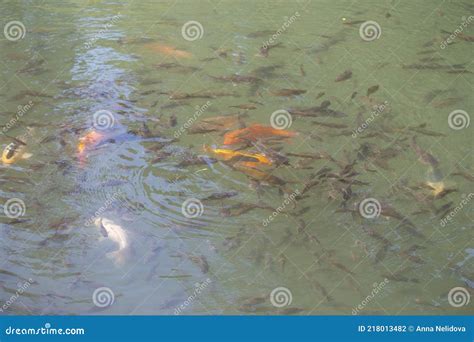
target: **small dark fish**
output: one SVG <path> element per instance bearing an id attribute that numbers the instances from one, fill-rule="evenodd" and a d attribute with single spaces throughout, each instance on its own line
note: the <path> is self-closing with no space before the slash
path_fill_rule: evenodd
<path id="1" fill-rule="evenodd" d="M 188 93 L 179 93 L 175 92 L 167 93 L 165 93 L 169 95 L 169 99 L 174 100 L 192 99 L 197 98 L 213 99 L 214 98 L 226 96 L 237 96 L 233 93 L 225 92 L 213 91 L 215 92 L 209 91 L 200 91 L 202 92 Z"/>
<path id="2" fill-rule="evenodd" d="M 462 100 L 462 98 L 456 97 L 450 97 L 452 98 L 448 98 L 434 102 L 432 102 L 433 107 L 438 108 L 443 108 L 451 106 L 457 103 Z"/>
<path id="3" fill-rule="evenodd" d="M 446 73 L 453 74 L 472 74 L 472 72 L 468 70 L 464 69 L 458 69 L 456 70 L 450 70 L 446 71 Z"/>
<path id="4" fill-rule="evenodd" d="M 416 54 L 423 55 L 434 53 L 438 51 L 435 50 L 424 50 L 419 52 Z"/>
<path id="5" fill-rule="evenodd" d="M 223 81 L 227 81 L 235 83 L 258 83 L 263 81 L 259 78 L 254 76 L 248 75 L 244 75 L 232 74 L 234 75 L 226 76 L 211 76 L 210 74 L 210 77 L 216 80 Z"/>
<path id="6" fill-rule="evenodd" d="M 300 89 L 280 89 L 278 90 L 270 91 L 271 94 L 275 96 L 295 96 L 303 94 L 307 92 L 306 90 Z"/>
<path id="7" fill-rule="evenodd" d="M 313 124 L 325 127 L 332 128 L 338 128 L 338 129 L 342 128 L 346 128 L 349 126 L 342 124 L 331 123 L 323 122 L 313 121 L 312 124 Z"/>
<path id="8" fill-rule="evenodd" d="M 228 107 L 242 109 L 246 110 L 250 110 L 257 109 L 257 106 L 256 106 L 252 104 L 243 104 L 239 105 L 231 106 Z"/>
<path id="9" fill-rule="evenodd" d="M 150 164 L 154 164 L 162 161 L 168 157 L 168 156 L 172 155 L 172 153 L 163 151 L 159 151 L 155 156 L 155 158 L 150 161 Z"/>
<path id="10" fill-rule="evenodd" d="M 212 158 L 205 156 L 190 156 L 185 159 L 178 164 L 178 167 L 185 167 L 195 165 L 209 165 L 209 163 L 216 163 L 217 159 Z"/>
<path id="11" fill-rule="evenodd" d="M 154 68 L 159 69 L 175 70 L 178 72 L 193 72 L 201 69 L 195 67 L 182 65 L 178 63 L 172 62 L 170 63 L 162 63 L 153 65 Z"/>
<path id="12" fill-rule="evenodd" d="M 271 35 L 272 35 L 276 32 L 273 30 L 262 30 L 258 31 L 247 34 L 246 38 L 257 38 L 266 36 Z"/>
<path id="13" fill-rule="evenodd" d="M 315 281 L 314 280 L 313 285 L 323 296 L 327 301 L 328 302 L 332 302 L 333 300 L 333 299 L 329 294 L 327 290 L 317 281 Z"/>
<path id="14" fill-rule="evenodd" d="M 352 72 L 351 70 L 347 70 L 345 71 L 336 77 L 335 82 L 339 82 L 347 80 L 351 78 L 352 76 Z"/>
<path id="15" fill-rule="evenodd" d="M 34 91 L 26 90 L 20 92 L 16 95 L 11 98 L 11 99 L 16 101 L 21 100 L 28 96 L 33 97 L 52 98 L 54 97 L 51 95 L 40 92 Z"/>
<path id="16" fill-rule="evenodd" d="M 458 36 L 460 39 L 468 42 L 474 42 L 474 36 L 465 35 L 464 33 L 460 33 Z"/>
<path id="17" fill-rule="evenodd" d="M 261 47 L 259 51 L 260 55 L 260 56 L 267 57 L 268 57 L 270 49 L 281 46 L 283 44 L 281 43 L 276 43 L 278 44 L 269 45 L 265 45 Z"/>
<path id="18" fill-rule="evenodd" d="M 272 65 L 259 67 L 252 71 L 251 74 L 256 76 L 259 77 L 267 79 L 273 77 L 280 76 L 279 74 L 275 74 L 275 71 L 283 67 L 283 65 L 279 64 L 274 64 L 276 65 Z"/>
<path id="19" fill-rule="evenodd" d="M 209 265 L 207 259 L 204 255 L 196 256 L 198 255 L 188 255 L 189 260 L 190 260 L 194 263 L 200 268 L 201 272 L 205 274 L 209 272 Z"/>
<path id="20" fill-rule="evenodd" d="M 435 62 L 444 60 L 444 59 L 440 57 L 436 57 L 430 56 L 431 57 L 426 57 L 419 59 L 421 63 L 422 62 L 424 63 L 431 62 Z"/>
<path id="21" fill-rule="evenodd" d="M 306 73 L 304 69 L 302 64 L 300 64 L 300 70 L 301 76 L 305 77 L 306 75 Z"/>
<path id="22" fill-rule="evenodd" d="M 214 193 L 208 196 L 201 200 L 202 201 L 215 200 L 228 198 L 233 197 L 238 195 L 238 192 L 236 191 L 225 191 L 227 192 L 222 192 Z"/>
<path id="23" fill-rule="evenodd" d="M 352 20 L 345 18 L 343 20 L 343 24 L 348 26 L 352 26 L 361 24 L 367 21 L 365 20 Z"/>
<path id="24" fill-rule="evenodd" d="M 327 109 L 331 104 L 332 103 L 328 100 L 323 101 L 320 105 L 320 108 L 323 109 Z"/>
<path id="25" fill-rule="evenodd" d="M 419 279 L 408 277 L 402 274 L 405 273 L 408 271 L 408 268 L 405 268 L 395 273 L 386 274 L 382 274 L 382 276 L 390 280 L 400 282 L 408 282 L 419 283 Z"/>
<path id="26" fill-rule="evenodd" d="M 175 114 L 171 114 L 173 115 L 170 115 L 169 122 L 170 127 L 175 127 L 177 124 L 177 118 Z"/>
<path id="27" fill-rule="evenodd" d="M 426 165 L 428 165 L 434 168 L 436 168 L 437 167 L 439 163 L 437 159 L 432 155 L 423 149 L 417 144 L 416 138 L 414 135 L 412 138 L 411 145 L 413 149 L 419 158 L 419 161 Z"/>
<path id="28" fill-rule="evenodd" d="M 413 128 L 408 128 L 412 131 L 425 135 L 429 136 L 442 137 L 446 136 L 446 134 L 433 131 L 428 130 L 424 128 L 415 127 Z"/>
<path id="29" fill-rule="evenodd" d="M 6 223 L 12 225 L 18 224 L 22 224 L 28 222 L 32 221 L 30 220 L 32 219 L 25 219 L 15 218 L 17 219 L 13 219 L 10 221 Z"/>
<path id="30" fill-rule="evenodd" d="M 351 100 L 355 98 L 357 96 L 358 92 L 353 92 L 351 96 Z"/>
<path id="31" fill-rule="evenodd" d="M 241 304 L 247 306 L 252 306 L 261 304 L 265 303 L 268 298 L 268 296 L 255 296 L 257 297 L 243 298 L 241 300 Z"/>
<path id="32" fill-rule="evenodd" d="M 367 96 L 369 96 L 374 93 L 379 89 L 379 85 L 376 85 L 369 87 L 367 91 Z"/>
<path id="33" fill-rule="evenodd" d="M 355 275 L 356 274 L 347 268 L 347 267 L 340 263 L 333 260 L 329 260 L 329 263 L 333 266 L 351 275 Z"/>
<path id="34" fill-rule="evenodd" d="M 460 69 L 464 69 L 464 64 L 458 64 L 454 65 L 444 64 L 433 63 L 427 64 L 418 64 L 414 63 L 416 64 L 407 65 L 403 65 L 402 68 L 405 69 L 427 70 L 445 70 Z"/>
<path id="35" fill-rule="evenodd" d="M 316 96 L 316 99 L 318 99 L 325 95 L 325 92 L 321 92 L 317 94 L 319 95 Z"/>
<path id="36" fill-rule="evenodd" d="M 141 92 L 140 95 L 145 96 L 152 94 L 156 92 L 156 90 L 149 90 L 147 91 Z"/>
<path id="37" fill-rule="evenodd" d="M 458 171 L 451 173 L 451 175 L 456 176 L 460 176 L 467 180 L 471 182 L 474 182 L 474 175 L 468 172 L 462 170 L 458 170 Z"/>
<path id="38" fill-rule="evenodd" d="M 35 71 L 39 69 L 39 67 L 46 61 L 43 59 L 39 59 L 35 60 L 32 60 L 27 63 L 23 68 L 18 71 L 20 73 L 30 73 Z"/>
<path id="39" fill-rule="evenodd" d="M 302 312 L 306 310 L 305 309 L 299 308 L 294 308 L 291 307 L 287 308 L 279 309 L 277 310 L 278 314 L 284 315 L 288 315 L 297 314 Z"/>

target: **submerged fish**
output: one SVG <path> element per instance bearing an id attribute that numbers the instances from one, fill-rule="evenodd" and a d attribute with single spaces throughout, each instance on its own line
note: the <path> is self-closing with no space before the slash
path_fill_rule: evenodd
<path id="1" fill-rule="evenodd" d="M 79 156 L 82 157 L 87 150 L 101 142 L 104 137 L 104 134 L 100 132 L 93 130 L 91 131 L 90 131 L 85 135 L 79 139 L 79 142 L 77 146 L 77 151 Z"/>
<path id="2" fill-rule="evenodd" d="M 206 201 L 215 200 L 224 199 L 236 196 L 239 194 L 237 191 L 226 191 L 224 192 L 220 192 L 214 193 L 202 199 L 201 201 Z"/>
<path id="3" fill-rule="evenodd" d="M 345 70 L 345 71 L 336 77 L 335 82 L 339 82 L 344 81 L 351 78 L 352 76 L 352 71 L 350 70 Z"/>
<path id="4" fill-rule="evenodd" d="M 369 96 L 374 93 L 379 89 L 379 85 L 376 85 L 369 87 L 367 91 L 367 96 Z"/>
<path id="5" fill-rule="evenodd" d="M 21 145 L 13 142 L 6 146 L 3 152 L 2 157 L 2 162 L 5 164 L 11 164 L 15 162 L 20 159 L 27 159 L 32 156 L 31 154 L 27 153 L 26 152 L 26 147 L 25 145 Z"/>
<path id="6" fill-rule="evenodd" d="M 230 96 L 234 97 L 238 97 L 238 95 L 234 94 L 235 93 L 216 91 L 198 91 L 200 92 L 188 93 L 183 93 L 175 92 L 165 93 L 169 95 L 169 99 L 174 100 L 193 99 L 197 98 L 212 99 L 219 97 Z"/>
<path id="7" fill-rule="evenodd" d="M 155 43 L 151 43 L 151 44 L 144 45 L 150 50 L 161 54 L 178 58 L 188 58 L 192 57 L 192 53 L 182 50 L 177 49 L 177 48 L 172 46 Z"/>
<path id="8" fill-rule="evenodd" d="M 242 104 L 238 105 L 230 106 L 231 108 L 235 108 L 247 110 L 252 110 L 257 109 L 257 106 L 256 106 L 252 104 Z"/>
<path id="9" fill-rule="evenodd" d="M 434 168 L 438 166 L 439 163 L 437 159 L 432 155 L 420 147 L 417 142 L 415 136 L 412 137 L 411 145 L 413 149 L 419 158 L 419 161 L 424 164 L 430 166 Z"/>
<path id="10" fill-rule="evenodd" d="M 426 184 L 432 191 L 433 197 L 438 197 L 442 194 L 445 194 L 446 187 L 443 178 L 442 173 L 439 167 L 439 163 L 437 159 L 433 155 L 426 151 L 418 145 L 415 136 L 412 137 L 411 145 L 413 149 L 419 158 L 419 161 L 424 164 L 429 166 L 427 173 L 427 177 Z"/>
<path id="11" fill-rule="evenodd" d="M 280 89 L 278 90 L 270 91 L 271 94 L 275 96 L 284 96 L 286 97 L 291 96 L 295 96 L 303 94 L 307 92 L 306 90 L 302 89 Z"/>
<path id="12" fill-rule="evenodd" d="M 225 149 L 210 147 L 205 145 L 203 149 L 207 152 L 211 152 L 220 157 L 224 160 L 232 162 L 243 162 L 244 165 L 251 166 L 261 164 L 272 165 L 272 161 L 268 157 L 263 154 L 259 153 L 249 153 L 237 151 L 229 149 Z"/>
<path id="13" fill-rule="evenodd" d="M 94 222 L 99 229 L 103 237 L 107 238 L 117 244 L 117 250 L 107 253 L 107 257 L 112 258 L 117 265 L 123 265 L 126 260 L 129 256 L 131 249 L 129 238 L 127 233 L 123 228 L 112 221 L 106 218 L 102 218 L 98 217 Z"/>
<path id="14" fill-rule="evenodd" d="M 2 154 L 2 162 L 5 164 L 11 164 L 21 159 L 26 159 L 31 158 L 32 154 L 26 152 L 27 143 L 18 138 L 13 138 L 14 141 L 6 146 Z"/>
<path id="15" fill-rule="evenodd" d="M 272 175 L 271 174 L 254 168 L 243 167 L 243 166 L 237 163 L 232 167 L 235 169 L 243 173 L 252 179 L 262 182 L 265 182 L 269 184 L 280 186 L 284 186 L 288 182 L 276 176 Z"/>
<path id="16" fill-rule="evenodd" d="M 296 132 L 280 129 L 276 129 L 270 126 L 266 126 L 259 124 L 254 124 L 254 125 L 241 129 L 229 132 L 225 134 L 224 139 L 224 145 L 229 145 L 241 143 L 251 141 L 256 141 L 262 138 L 268 138 L 272 137 L 287 138 L 293 137 L 298 134 Z"/>
<path id="17" fill-rule="evenodd" d="M 278 44 L 269 45 L 265 45 L 260 48 L 259 53 L 257 56 L 266 57 L 268 57 L 270 49 L 281 46 L 283 44 L 281 43 L 276 43 Z"/>
<path id="18" fill-rule="evenodd" d="M 212 78 L 219 81 L 228 81 L 234 83 L 258 83 L 263 81 L 259 78 L 254 76 L 249 75 L 245 75 L 233 74 L 234 75 L 226 76 L 209 76 Z"/>

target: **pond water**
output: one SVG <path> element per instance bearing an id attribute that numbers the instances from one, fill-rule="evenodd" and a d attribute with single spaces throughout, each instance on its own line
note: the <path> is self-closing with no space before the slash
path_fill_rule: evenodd
<path id="1" fill-rule="evenodd" d="M 473 311 L 473 159 L 472 150 L 473 78 L 474 5 L 466 1 L 210 1 L 4 1 L 0 5 L 3 33 L 0 38 L 0 98 L 2 158 L 0 180 L 2 210 L 0 220 L 0 307 L 2 314 L 127 314 L 139 315 L 207 314 L 310 315 L 335 314 L 466 314 Z"/>

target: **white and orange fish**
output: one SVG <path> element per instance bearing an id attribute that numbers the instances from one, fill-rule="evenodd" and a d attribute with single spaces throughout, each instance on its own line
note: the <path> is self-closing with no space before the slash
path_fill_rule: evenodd
<path id="1" fill-rule="evenodd" d="M 94 130 L 92 130 L 80 138 L 77 147 L 77 154 L 80 161 L 83 162 L 85 161 L 86 153 L 91 149 L 95 147 L 101 142 L 103 141 L 106 136 L 104 133 Z"/>
<path id="2" fill-rule="evenodd" d="M 29 159 L 32 155 L 31 153 L 27 153 L 27 144 L 25 140 L 24 142 L 26 136 L 22 136 L 21 138 L 14 138 L 15 141 L 7 145 L 3 151 L 2 156 L 2 163 L 7 165 L 12 164 L 16 162 L 21 159 Z M 31 130 L 29 130 L 28 134 L 31 134 Z"/>

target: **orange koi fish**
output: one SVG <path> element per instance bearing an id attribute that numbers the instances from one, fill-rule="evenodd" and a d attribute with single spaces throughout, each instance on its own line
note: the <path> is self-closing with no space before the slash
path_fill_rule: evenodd
<path id="1" fill-rule="evenodd" d="M 152 44 L 147 44 L 147 47 L 154 52 L 160 53 L 161 54 L 178 58 L 188 58 L 192 57 L 192 53 L 182 50 L 180 50 L 172 46 L 154 43 Z"/>
<path id="2" fill-rule="evenodd" d="M 204 146 L 204 150 L 207 152 L 211 152 L 220 157 L 224 160 L 229 161 L 233 161 L 241 163 L 243 165 L 253 167 L 259 164 L 272 165 L 272 161 L 268 157 L 263 154 L 259 153 L 248 153 L 244 152 L 236 151 L 229 149 L 213 148 L 208 146 Z"/>
<path id="3" fill-rule="evenodd" d="M 289 131 L 281 129 L 276 129 L 270 126 L 266 126 L 259 124 L 254 124 L 254 125 L 241 129 L 229 132 L 224 135 L 224 145 L 230 145 L 240 143 L 248 141 L 256 141 L 262 138 L 279 137 L 284 138 L 288 138 L 297 135 L 297 132 Z"/>
<path id="4" fill-rule="evenodd" d="M 85 135 L 79 139 L 79 142 L 77 146 L 77 150 L 78 154 L 81 159 L 83 158 L 86 151 L 90 148 L 97 145 L 104 137 L 103 133 L 93 130 L 91 131 L 90 131 Z"/>

